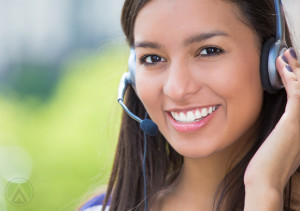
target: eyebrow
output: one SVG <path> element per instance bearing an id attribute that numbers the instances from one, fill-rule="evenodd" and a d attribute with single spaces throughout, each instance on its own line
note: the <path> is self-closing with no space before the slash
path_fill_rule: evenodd
<path id="1" fill-rule="evenodd" d="M 160 49 L 163 47 L 159 44 L 154 42 L 143 41 L 145 42 L 139 42 L 135 43 L 134 47 L 137 48 L 137 47 L 148 48 Z"/>
<path id="2" fill-rule="evenodd" d="M 187 39 L 184 40 L 183 45 L 186 46 L 195 43 L 203 42 L 204 41 L 217 36 L 230 36 L 229 34 L 222 31 L 211 31 L 213 32 L 204 33 L 200 33 L 187 38 Z M 137 48 L 137 47 L 146 48 L 161 49 L 163 46 L 157 43 L 153 42 L 145 41 L 141 41 L 143 42 L 138 42 L 134 44 L 134 47 Z"/>
<path id="3" fill-rule="evenodd" d="M 202 42 L 211 38 L 218 36 L 228 36 L 230 35 L 222 31 L 212 31 L 214 32 L 204 33 L 200 33 L 195 35 L 188 38 L 184 41 L 184 46 L 185 46 L 196 43 Z"/>

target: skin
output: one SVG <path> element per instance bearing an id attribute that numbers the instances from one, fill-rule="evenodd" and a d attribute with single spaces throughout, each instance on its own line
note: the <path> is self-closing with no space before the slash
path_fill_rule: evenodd
<path id="1" fill-rule="evenodd" d="M 298 60 L 292 56 L 289 49 L 284 54 L 289 63 L 285 63 L 281 56 L 276 59 L 276 65 L 288 95 L 285 112 L 278 123 L 275 128 L 259 149 L 250 162 L 244 176 L 244 181 L 246 189 L 245 211 L 258 210 L 278 210 L 282 210 L 283 202 L 283 191 L 289 179 L 299 167 L 300 163 L 300 79 L 300 66 Z M 294 180 L 295 188 L 296 192 L 298 192 L 299 180 Z M 300 206 L 299 204 L 292 208 L 295 210 L 300 210 Z M 291 66 L 292 72 L 288 71 L 287 65 Z"/>
<path id="2" fill-rule="evenodd" d="M 171 10 L 169 1 L 152 1 L 142 9 L 136 20 L 134 37 L 135 35 L 136 53 L 138 58 L 146 54 L 154 54 L 165 58 L 166 62 L 159 62 L 154 66 L 147 66 L 137 63 L 137 92 L 154 122 L 158 124 L 160 130 L 173 147 L 182 155 L 193 158 L 206 157 L 227 147 L 241 137 L 254 125 L 260 112 L 262 101 L 262 90 L 259 73 L 259 55 L 257 38 L 247 26 L 237 19 L 236 14 L 232 13 L 232 6 L 221 1 L 217 4 L 213 1 L 189 1 L 189 3 L 177 1 L 171 3 Z M 211 105 L 221 105 L 212 122 L 203 129 L 190 133 L 183 133 L 176 131 L 170 123 L 168 116 L 168 111 L 184 111 Z M 196 42 L 185 46 L 184 41 L 201 33 L 209 33 L 213 31 L 220 31 L 228 34 L 224 36 L 216 36 L 202 42 Z M 205 57 L 198 54 L 205 45 L 212 45 L 224 49 L 224 53 L 213 57 Z M 161 45 L 160 49 L 149 47 L 138 47 L 139 43 L 152 42 Z M 211 15 L 211 10 L 220 15 Z"/>
<path id="3" fill-rule="evenodd" d="M 168 194 L 153 205 L 153 210 L 211 210 L 213 196 L 220 181 L 224 177 L 230 156 L 237 152 L 242 156 L 251 142 L 262 105 L 263 90 L 261 85 L 259 73 L 260 49 L 258 38 L 251 28 L 240 19 L 239 11 L 231 4 L 218 0 L 190 0 L 180 1 L 154 0 L 145 5 L 137 16 L 134 30 L 135 46 L 137 58 L 136 89 L 138 95 L 152 119 L 158 125 L 161 132 L 176 151 L 184 156 L 184 165 L 180 175 Z M 275 129 L 251 161 L 245 174 L 246 200 L 245 210 L 276 210 L 281 203 L 282 191 L 288 179 L 295 170 L 300 161 L 299 148 L 300 99 L 299 70 L 297 61 L 286 51 L 286 56 L 294 72 L 288 72 L 282 59 L 278 59 L 277 65 L 288 94 L 287 110 Z M 212 119 L 206 126 L 194 131 L 184 132 L 176 130 L 171 122 L 170 111 L 187 111 L 192 109 L 212 105 L 219 105 Z M 159 58 L 153 65 L 147 65 L 140 60 L 146 55 L 155 55 Z M 222 53 L 207 57 L 205 47 L 209 45 L 221 49 Z M 219 34 L 204 40 L 192 39 L 200 34 L 213 33 Z M 273 196 L 264 200 L 265 194 L 261 197 L 257 197 L 259 193 L 269 193 Z M 148 64 L 153 63 L 153 59 L 147 58 Z M 299 146 L 292 149 L 293 153 L 288 153 L 294 145 Z M 282 150 L 282 143 L 286 138 L 285 144 Z"/>

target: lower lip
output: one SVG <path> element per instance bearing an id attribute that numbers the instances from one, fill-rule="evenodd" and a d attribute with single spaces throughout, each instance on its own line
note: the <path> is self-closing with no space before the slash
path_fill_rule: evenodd
<path id="1" fill-rule="evenodd" d="M 189 123 L 180 123 L 174 120 L 170 113 L 169 116 L 170 120 L 171 118 L 171 122 L 175 129 L 180 132 L 184 132 L 188 133 L 189 132 L 193 132 L 198 130 L 206 126 L 213 118 L 218 110 L 217 108 L 214 112 L 200 120 L 195 122 Z"/>

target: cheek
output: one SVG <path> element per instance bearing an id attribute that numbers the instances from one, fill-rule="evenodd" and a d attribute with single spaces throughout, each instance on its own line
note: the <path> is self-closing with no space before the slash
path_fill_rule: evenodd
<path id="1" fill-rule="evenodd" d="M 217 90 L 222 93 L 221 95 L 228 100 L 237 100 L 246 99 L 245 103 L 246 102 L 250 102 L 254 99 L 259 99 L 262 97 L 263 89 L 261 84 L 260 75 L 260 60 L 259 56 L 256 52 L 256 49 L 252 49 L 247 52 L 242 52 L 237 51 L 227 61 L 217 68 L 219 69 L 218 74 L 213 76 L 211 84 L 215 84 Z"/>
<path id="2" fill-rule="evenodd" d="M 259 58 L 257 55 L 251 59 L 253 60 L 246 60 L 242 58 L 235 60 L 234 64 L 227 64 L 223 66 L 227 68 L 222 76 L 217 78 L 214 84 L 218 84 L 217 90 L 223 98 L 225 102 L 225 117 L 228 122 L 227 126 L 233 129 L 238 132 L 234 134 L 237 136 L 231 138 L 235 139 L 241 135 L 254 125 L 257 120 L 260 113 L 263 101 L 263 89 L 261 83 L 259 69 Z"/>
<path id="3" fill-rule="evenodd" d="M 148 79 L 151 78 L 147 74 L 137 71 L 136 76 L 136 91 L 139 98 L 142 102 L 145 108 L 151 117 L 152 118 L 153 118 L 153 114 L 158 110 L 154 110 L 158 107 L 160 93 L 160 89 L 158 81 L 153 79 Z"/>

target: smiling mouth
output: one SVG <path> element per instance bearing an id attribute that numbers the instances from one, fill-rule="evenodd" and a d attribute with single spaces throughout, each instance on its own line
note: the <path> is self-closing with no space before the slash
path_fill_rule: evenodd
<path id="1" fill-rule="evenodd" d="M 206 117 L 210 115 L 216 110 L 218 109 L 219 105 L 214 105 L 216 106 L 211 106 L 199 109 L 196 109 L 185 112 L 178 112 L 170 111 L 171 115 L 176 122 L 181 123 L 191 123 L 199 121 Z"/>

